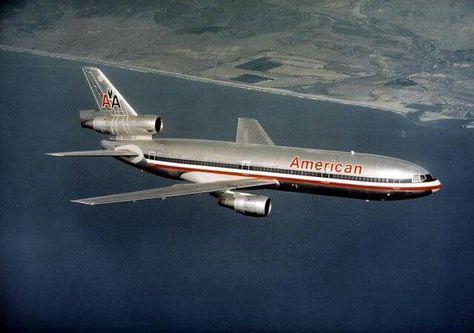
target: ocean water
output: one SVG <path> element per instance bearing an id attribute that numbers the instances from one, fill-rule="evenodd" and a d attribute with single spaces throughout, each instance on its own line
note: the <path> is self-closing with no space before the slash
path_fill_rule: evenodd
<path id="1" fill-rule="evenodd" d="M 73 204 L 70 199 L 165 186 L 174 182 L 148 174 L 111 159 L 62 159 L 45 156 L 45 152 L 97 149 L 102 135 L 80 128 L 78 110 L 96 107 L 80 68 L 84 63 L 16 53 L 0 52 L 0 189 L 0 308 L 3 325 L 10 330 L 37 331 L 210 331 L 466 331 L 474 329 L 474 131 L 454 124 L 419 125 L 392 113 L 263 93 L 103 66 L 99 66 L 138 112 L 160 114 L 166 123 L 161 136 L 234 140 L 238 116 L 257 118 L 275 142 L 282 145 L 375 153 L 402 158 L 422 165 L 442 181 L 444 189 L 432 197 L 396 202 L 373 202 L 263 190 L 255 191 L 273 198 L 273 214 L 263 219 L 246 217 L 218 206 L 216 200 L 208 195 L 92 207 Z"/>

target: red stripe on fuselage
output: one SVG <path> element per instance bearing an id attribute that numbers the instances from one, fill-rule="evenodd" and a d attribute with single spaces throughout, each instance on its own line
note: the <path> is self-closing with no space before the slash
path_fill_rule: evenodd
<path id="1" fill-rule="evenodd" d="M 205 170 L 196 168 L 177 166 L 173 166 L 157 163 L 154 160 L 152 163 L 148 163 L 152 168 L 159 169 L 169 169 L 188 172 L 195 171 L 216 174 L 238 176 L 260 179 L 275 179 L 284 182 L 299 183 L 336 187 L 358 189 L 375 191 L 379 190 L 384 191 L 411 192 L 418 191 L 423 191 L 436 190 L 441 188 L 441 185 L 423 186 L 406 188 L 402 188 L 398 186 L 376 186 L 353 184 L 338 183 L 331 181 L 324 181 L 300 179 L 288 177 L 278 176 L 252 175 L 245 173 L 233 171 Z"/>

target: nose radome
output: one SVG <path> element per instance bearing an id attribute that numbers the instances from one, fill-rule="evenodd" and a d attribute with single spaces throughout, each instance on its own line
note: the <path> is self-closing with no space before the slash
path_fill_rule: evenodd
<path id="1" fill-rule="evenodd" d="M 436 193 L 440 191 L 442 187 L 442 185 L 440 181 L 439 180 L 435 180 L 433 183 L 434 188 L 432 189 L 432 193 Z"/>

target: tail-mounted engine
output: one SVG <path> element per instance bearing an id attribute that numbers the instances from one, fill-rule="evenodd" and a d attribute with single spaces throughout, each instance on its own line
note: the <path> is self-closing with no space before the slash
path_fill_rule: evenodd
<path id="1" fill-rule="evenodd" d="M 265 196 L 254 195 L 252 194 L 232 192 L 228 191 L 219 195 L 218 200 L 219 205 L 230 208 L 234 209 L 235 211 L 244 215 L 260 217 L 265 217 L 269 215 L 271 211 L 271 199 Z"/>
<path id="2" fill-rule="evenodd" d="M 117 115 L 103 112 L 91 111 L 80 111 L 81 127 L 92 129 L 95 131 L 100 133 L 113 135 L 118 139 L 138 138 L 143 139 L 151 139 L 151 135 L 155 134 L 161 131 L 163 127 L 163 122 L 160 117 L 153 115 L 139 115 L 135 116 L 127 115 Z"/>

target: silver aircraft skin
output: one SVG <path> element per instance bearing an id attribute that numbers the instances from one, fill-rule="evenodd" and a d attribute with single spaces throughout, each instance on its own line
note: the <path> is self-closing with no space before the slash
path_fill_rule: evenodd
<path id="1" fill-rule="evenodd" d="M 56 153 L 48 154 L 55 156 L 90 157 L 113 157 L 138 168 L 160 176 L 191 182 L 171 186 L 140 191 L 73 200 L 78 203 L 92 205 L 155 199 L 203 193 L 208 193 L 217 198 L 220 205 L 250 216 L 267 216 L 271 210 L 271 199 L 265 196 L 246 193 L 235 190 L 260 188 L 309 193 L 370 200 L 398 200 L 422 197 L 440 191 L 441 183 L 422 167 L 403 160 L 379 155 L 277 146 L 255 119 L 239 118 L 235 142 L 205 140 L 152 138 L 164 127 L 161 118 L 154 115 L 138 115 L 99 69 L 85 66 L 83 70 L 99 109 L 80 112 L 81 126 L 112 136 L 101 142 L 103 149 L 87 151 Z"/>

